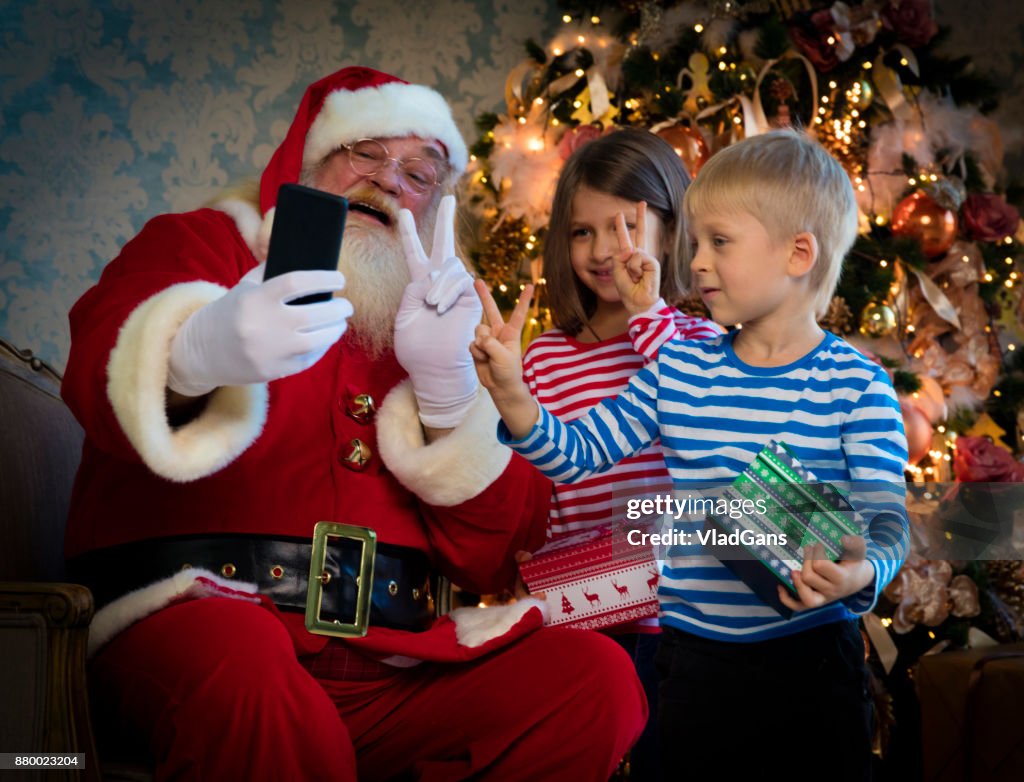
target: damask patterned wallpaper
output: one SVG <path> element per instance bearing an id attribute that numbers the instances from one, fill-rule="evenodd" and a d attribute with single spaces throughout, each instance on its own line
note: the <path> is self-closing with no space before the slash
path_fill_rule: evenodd
<path id="1" fill-rule="evenodd" d="M 365 64 L 434 86 L 450 99 L 463 132 L 472 139 L 474 115 L 501 107 L 505 76 L 523 56 L 522 42 L 529 37 L 545 43 L 555 31 L 560 13 L 552 0 L 105 0 L 0 0 L 0 335 L 63 368 L 68 350 L 67 310 L 96 279 L 105 263 L 155 214 L 192 209 L 229 184 L 258 173 L 281 138 L 307 83 L 346 64 Z M 955 0 L 936 1 L 938 20 L 954 28 L 951 50 L 973 56 L 981 69 L 995 69 L 1007 84 L 1006 104 L 1001 112 L 1007 142 L 1019 151 L 1024 108 L 1024 17 L 1016 0 L 979 5 Z"/>
<path id="2" fill-rule="evenodd" d="M 347 64 L 366 64 L 436 88 L 449 99 L 465 136 L 474 138 L 473 117 L 500 107 L 506 74 L 525 56 L 523 41 L 532 36 L 543 43 L 553 34 L 560 14 L 554 3 L 543 0 L 129 0 L 0 0 L 0 335 L 63 368 L 68 350 L 67 311 L 124 243 L 153 215 L 194 208 L 229 184 L 259 173 L 280 140 L 308 83 Z"/>

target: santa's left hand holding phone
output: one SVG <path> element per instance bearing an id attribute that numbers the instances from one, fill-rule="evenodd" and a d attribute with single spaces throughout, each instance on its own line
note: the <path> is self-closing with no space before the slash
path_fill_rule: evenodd
<path id="1" fill-rule="evenodd" d="M 201 396 L 219 387 L 267 382 L 303 371 L 317 362 L 344 333 L 353 310 L 347 298 L 333 297 L 327 301 L 294 307 L 287 302 L 302 296 L 322 292 L 338 292 L 344 289 L 344 276 L 337 270 L 295 271 L 264 281 L 264 265 L 254 268 L 220 298 L 205 305 L 189 316 L 172 340 L 167 385 L 173 391 L 186 396 Z"/>

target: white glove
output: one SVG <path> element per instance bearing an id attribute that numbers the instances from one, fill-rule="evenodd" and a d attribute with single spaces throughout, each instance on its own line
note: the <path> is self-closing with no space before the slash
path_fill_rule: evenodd
<path id="1" fill-rule="evenodd" d="M 172 341 L 167 384 L 173 391 L 189 396 L 201 396 L 218 387 L 267 382 L 305 370 L 315 364 L 344 333 L 353 310 L 348 299 L 335 297 L 326 302 L 290 306 L 286 301 L 312 293 L 341 291 L 344 286 L 344 278 L 340 271 L 293 271 L 263 282 L 264 264 L 249 272 L 222 297 L 200 308 L 186 320 Z"/>
<path id="2" fill-rule="evenodd" d="M 478 380 L 468 348 L 482 314 L 482 306 L 473 288 L 473 279 L 454 253 L 454 196 L 445 196 L 439 205 L 431 255 L 427 259 L 418 236 L 412 214 L 407 209 L 399 212 L 399 231 L 412 281 L 405 290 L 396 319 L 394 340 L 396 357 L 410 377 L 418 404 L 420 420 L 426 426 L 439 429 L 455 427 L 464 417 L 477 396 Z"/>

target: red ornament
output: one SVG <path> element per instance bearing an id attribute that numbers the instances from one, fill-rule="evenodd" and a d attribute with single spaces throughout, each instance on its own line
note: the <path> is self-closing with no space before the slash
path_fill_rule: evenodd
<path id="1" fill-rule="evenodd" d="M 933 433 L 931 424 L 926 416 L 908 398 L 901 398 L 900 404 L 908 447 L 908 460 L 911 465 L 915 465 L 919 461 L 929 452 L 932 441 Z"/>
<path id="2" fill-rule="evenodd" d="M 710 150 L 700 131 L 695 128 L 682 124 L 678 124 L 658 130 L 657 135 L 671 145 L 684 164 L 691 177 L 695 177 L 702 166 L 711 156 Z"/>
<path id="3" fill-rule="evenodd" d="M 920 240 L 924 254 L 932 258 L 943 255 L 952 245 L 955 240 L 957 231 L 957 220 L 955 212 L 944 208 L 922 191 L 918 190 L 901 201 L 893 211 L 891 226 L 893 234 L 902 237 L 910 237 Z"/>

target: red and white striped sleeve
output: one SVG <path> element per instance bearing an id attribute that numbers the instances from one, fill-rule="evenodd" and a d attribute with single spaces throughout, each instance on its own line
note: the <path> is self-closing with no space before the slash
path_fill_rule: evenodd
<path id="1" fill-rule="evenodd" d="M 722 333 L 722 329 L 712 321 L 702 318 L 688 316 L 677 309 L 666 304 L 663 299 L 659 299 L 650 309 L 630 318 L 628 328 L 629 334 L 634 350 L 648 362 L 655 359 L 661 346 L 670 340 L 705 339 L 712 338 Z"/>

